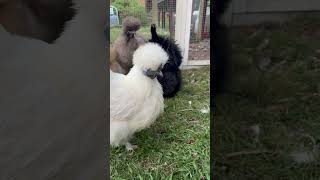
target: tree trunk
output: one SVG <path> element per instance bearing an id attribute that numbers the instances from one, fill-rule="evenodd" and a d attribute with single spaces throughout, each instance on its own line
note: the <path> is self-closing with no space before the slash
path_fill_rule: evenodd
<path id="1" fill-rule="evenodd" d="M 158 18 L 158 11 L 157 0 L 152 0 L 152 11 L 151 9 L 152 13 L 152 24 L 157 24 Z"/>
<path id="2" fill-rule="evenodd" d="M 192 32 L 194 30 L 195 22 L 195 18 L 194 20 L 193 13 L 192 15 L 191 16 L 191 20 Z M 196 1 L 193 1 L 192 3 L 192 13 L 194 12 L 193 11 L 195 11 L 195 5 Z"/>
<path id="3" fill-rule="evenodd" d="M 173 38 L 174 34 L 174 20 L 173 11 L 175 3 L 174 5 L 173 0 L 168 0 L 169 4 L 168 2 L 169 17 L 169 27 L 170 37 Z"/>
<path id="4" fill-rule="evenodd" d="M 161 15 L 161 11 L 158 11 L 158 27 L 160 27 Z"/>
<path id="5" fill-rule="evenodd" d="M 162 29 L 165 29 L 166 27 L 166 13 L 164 9 L 162 12 Z"/>
<path id="6" fill-rule="evenodd" d="M 197 39 L 200 40 L 202 39 L 202 35 L 204 31 L 204 27 L 206 15 L 206 3 L 207 5 L 206 1 L 208 0 L 200 0 L 199 13 L 198 30 L 197 35 Z"/>

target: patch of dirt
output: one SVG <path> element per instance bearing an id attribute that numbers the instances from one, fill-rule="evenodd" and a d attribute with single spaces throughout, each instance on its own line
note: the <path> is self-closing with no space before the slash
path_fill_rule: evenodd
<path id="1" fill-rule="evenodd" d="M 190 43 L 189 52 L 189 60 L 209 60 L 210 58 L 210 39 L 205 39 L 201 41 L 200 42 Z"/>

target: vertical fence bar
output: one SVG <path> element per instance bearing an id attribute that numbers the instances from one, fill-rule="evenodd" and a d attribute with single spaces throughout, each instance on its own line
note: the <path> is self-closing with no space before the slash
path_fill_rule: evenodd
<path id="1" fill-rule="evenodd" d="M 191 24 L 192 8 L 192 4 L 193 0 L 176 0 L 176 20 L 175 35 L 175 39 L 182 49 L 183 61 L 182 65 L 187 65 L 188 63 L 188 58 L 189 44 L 190 38 Z"/>

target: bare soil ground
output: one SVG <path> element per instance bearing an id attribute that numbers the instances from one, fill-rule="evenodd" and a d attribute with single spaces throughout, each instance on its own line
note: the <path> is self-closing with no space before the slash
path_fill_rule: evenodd
<path id="1" fill-rule="evenodd" d="M 191 43 L 190 42 L 189 55 L 189 60 L 209 60 L 210 58 L 210 39 L 205 39 L 199 42 Z"/>

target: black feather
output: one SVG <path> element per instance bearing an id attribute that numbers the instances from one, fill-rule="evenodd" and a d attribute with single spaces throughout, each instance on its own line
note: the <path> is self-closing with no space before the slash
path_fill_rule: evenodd
<path id="1" fill-rule="evenodd" d="M 158 80 L 162 86 L 164 94 L 162 95 L 166 98 L 174 97 L 181 87 L 181 83 L 182 79 L 181 76 L 181 72 L 179 68 L 182 62 L 182 57 L 181 50 L 174 40 L 170 38 L 166 37 L 159 36 L 156 31 L 156 27 L 153 23 L 153 25 L 151 25 L 151 32 L 152 38 L 148 41 L 151 42 L 156 43 L 160 45 L 167 53 L 169 57 L 168 61 L 164 66 L 162 70 L 163 77 L 158 77 Z"/>

